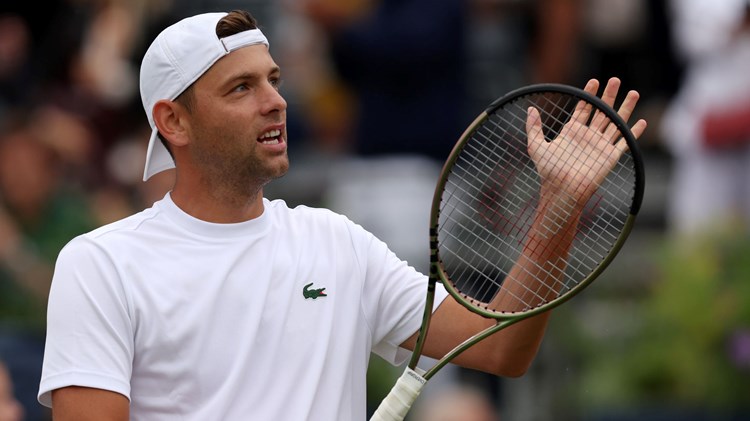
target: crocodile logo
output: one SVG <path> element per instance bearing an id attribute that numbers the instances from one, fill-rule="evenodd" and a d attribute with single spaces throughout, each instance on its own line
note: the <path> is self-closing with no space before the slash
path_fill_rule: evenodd
<path id="1" fill-rule="evenodd" d="M 309 289 L 313 284 L 312 282 L 304 286 L 303 291 L 303 295 L 305 299 L 311 298 L 313 300 L 318 298 L 319 297 L 324 297 L 328 295 L 325 292 L 325 288 Z"/>

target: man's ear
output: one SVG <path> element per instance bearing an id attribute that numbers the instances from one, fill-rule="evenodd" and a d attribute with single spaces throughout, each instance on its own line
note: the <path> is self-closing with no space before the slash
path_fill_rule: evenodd
<path id="1" fill-rule="evenodd" d="M 168 100 L 160 100 L 153 106 L 153 116 L 156 127 L 165 140 L 172 145 L 177 146 L 183 146 L 189 143 L 189 138 L 187 134 L 187 125 L 186 115 L 187 111 L 183 106 L 176 102 Z"/>

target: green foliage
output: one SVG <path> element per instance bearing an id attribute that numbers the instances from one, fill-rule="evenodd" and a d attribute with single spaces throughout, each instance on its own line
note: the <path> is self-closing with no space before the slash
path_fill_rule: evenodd
<path id="1" fill-rule="evenodd" d="M 378 407 L 380 403 L 390 391 L 405 368 L 406 367 L 395 367 L 378 356 L 372 353 L 368 367 L 367 378 L 367 403 L 368 407 L 374 410 Z"/>
<path id="2" fill-rule="evenodd" d="M 639 302 L 637 311 L 638 327 L 617 349 L 610 343 L 590 339 L 590 348 L 600 349 L 585 359 L 583 387 L 596 390 L 595 396 L 605 405 L 675 406 L 705 408 L 740 409 L 750 406 L 750 239 L 727 236 L 717 236 L 688 244 L 667 244 L 655 257 L 657 276 L 648 283 L 650 289 Z"/>

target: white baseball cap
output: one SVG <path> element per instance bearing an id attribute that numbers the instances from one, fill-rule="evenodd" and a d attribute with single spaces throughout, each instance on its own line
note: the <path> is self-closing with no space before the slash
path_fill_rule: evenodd
<path id="1" fill-rule="evenodd" d="M 207 13 L 186 18 L 168 27 L 159 34 L 148 49 L 142 61 L 140 73 L 140 91 L 143 105 L 152 131 L 148 146 L 143 179 L 145 181 L 155 174 L 174 167 L 174 161 L 165 147 L 158 138 L 153 116 L 153 107 L 160 99 L 174 100 L 222 57 L 237 49 L 250 45 L 261 44 L 269 45 L 267 39 L 259 29 L 245 31 L 220 39 L 216 34 L 217 23 L 228 13 Z"/>

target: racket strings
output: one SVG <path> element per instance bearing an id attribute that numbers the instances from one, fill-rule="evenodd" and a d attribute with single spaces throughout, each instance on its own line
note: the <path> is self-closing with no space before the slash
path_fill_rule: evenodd
<path id="1" fill-rule="evenodd" d="M 529 284 L 507 276 L 519 259 L 527 242 L 539 204 L 542 179 L 529 152 L 526 128 L 529 107 L 534 106 L 540 113 L 544 137 L 549 143 L 563 132 L 565 140 L 579 135 L 570 121 L 580 100 L 567 94 L 529 96 L 494 111 L 476 128 L 464 145 L 445 184 L 438 222 L 438 238 L 440 262 L 444 271 L 457 291 L 475 304 L 485 307 L 502 289 L 505 293 L 501 308 L 529 310 L 565 294 L 589 276 L 604 260 L 617 240 L 627 218 L 633 195 L 634 162 L 628 151 L 624 152 L 608 176 L 601 182 L 584 208 L 577 225 L 565 228 L 558 218 L 541 221 L 554 230 L 573 229 L 574 241 L 566 259 L 532 267 L 524 274 L 534 276 L 537 281 Z M 592 112 L 589 122 L 596 121 L 602 140 L 613 144 L 623 138 L 619 132 L 612 129 L 613 124 Z M 590 171 L 593 165 L 603 165 L 590 153 L 571 157 L 575 161 L 562 164 L 580 167 L 580 171 Z M 544 214 L 570 216 L 574 210 L 561 208 L 549 210 Z M 546 247 L 545 241 L 539 247 Z"/>
<path id="2" fill-rule="evenodd" d="M 498 156 L 499 149 L 495 147 L 492 140 L 509 136 L 525 140 L 525 133 L 518 130 L 519 124 L 525 125 L 525 120 L 510 118 L 511 126 L 504 125 L 495 120 L 491 120 L 492 125 L 488 125 L 481 130 L 477 131 L 477 135 L 482 137 L 482 142 L 471 142 L 466 146 L 475 148 L 474 155 L 478 154 L 485 157 L 482 161 L 494 166 L 497 161 L 507 165 L 523 176 L 517 176 L 515 181 L 518 187 L 513 192 L 512 196 L 514 200 L 507 201 L 503 203 L 525 203 L 523 207 L 525 211 L 522 215 L 515 211 L 520 205 L 514 206 L 516 209 L 511 209 L 506 205 L 501 205 L 497 213 L 505 215 L 514 215 L 515 222 L 509 220 L 509 224 L 516 229 L 506 232 L 521 239 L 526 236 L 530 228 L 531 214 L 536 206 L 537 199 L 534 193 L 539 190 L 540 180 L 534 176 L 535 172 L 533 164 L 525 151 L 526 147 L 522 142 L 509 143 L 510 154 L 503 154 L 503 157 Z M 524 292 L 522 296 L 510 293 L 516 300 L 523 302 L 540 301 L 549 293 L 561 289 L 565 285 L 549 285 L 555 283 L 557 279 L 552 272 L 542 270 L 543 276 L 547 281 L 539 284 L 539 289 L 533 290 L 522 284 Z M 551 103 L 552 107 L 558 110 L 563 109 L 557 104 Z M 481 280 L 474 280 L 472 289 L 477 291 L 476 283 Z M 492 281 L 493 285 L 497 285 L 498 281 Z M 478 148 L 474 145 L 482 145 L 482 148 Z M 481 172 L 485 176 L 490 176 L 485 172 Z M 523 225 L 518 222 L 525 221 Z M 507 182 L 510 177 L 505 177 Z M 486 192 L 487 188 L 480 191 Z M 527 294 L 532 298 L 526 298 Z"/>
<path id="3" fill-rule="evenodd" d="M 447 216 L 444 208 L 443 213 L 452 223 L 459 224 L 469 222 L 474 224 L 465 226 L 471 231 L 480 233 L 463 240 L 449 230 L 443 231 L 454 241 L 443 241 L 443 245 L 463 268 L 460 273 L 453 274 L 456 279 L 473 279 L 462 289 L 467 292 L 467 298 L 492 296 L 500 287 L 502 280 L 495 271 L 480 268 L 492 268 L 496 263 L 491 258 L 496 242 L 509 251 L 516 247 L 509 242 L 514 236 L 524 236 L 529 227 L 519 223 L 530 218 L 508 218 L 518 215 L 522 208 L 533 212 L 533 191 L 537 182 L 525 180 L 519 182 L 525 185 L 520 194 L 528 192 L 524 200 L 499 200 L 505 196 L 497 191 L 511 186 L 505 186 L 517 176 L 513 172 L 529 167 L 529 162 L 523 162 L 521 153 L 499 154 L 489 140 L 494 137 L 510 135 L 506 130 L 495 123 L 494 127 L 486 126 L 476 133 L 488 142 L 470 142 L 466 144 L 467 151 L 458 158 L 460 162 L 456 162 L 455 180 L 449 179 L 445 192 L 457 197 L 448 200 L 459 203 L 467 203 L 473 200 L 478 200 L 478 209 L 459 206 L 453 208 Z M 478 215 L 482 222 L 491 226 L 492 230 L 486 233 L 484 226 L 474 221 L 473 211 L 478 211 Z M 488 183 L 482 184 L 473 183 L 474 178 L 481 178 L 491 180 L 492 188 L 485 188 Z M 487 129 L 491 133 L 482 133 Z"/>

